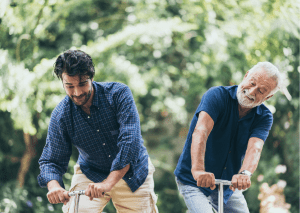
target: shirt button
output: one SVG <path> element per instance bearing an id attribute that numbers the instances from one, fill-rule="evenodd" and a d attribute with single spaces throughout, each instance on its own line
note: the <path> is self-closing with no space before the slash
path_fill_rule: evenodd
<path id="1" fill-rule="evenodd" d="M 96 131 L 99 132 L 99 130 Z"/>
<path id="2" fill-rule="evenodd" d="M 102 144 L 105 145 L 105 143 Z"/>
<path id="3" fill-rule="evenodd" d="M 226 170 L 226 167 L 223 169 Z"/>
<path id="4" fill-rule="evenodd" d="M 131 179 L 130 177 L 129 180 Z"/>
<path id="5" fill-rule="evenodd" d="M 111 157 L 111 155 L 110 155 L 107 157 Z"/>
<path id="6" fill-rule="evenodd" d="M 90 116 L 87 117 L 90 118 Z"/>

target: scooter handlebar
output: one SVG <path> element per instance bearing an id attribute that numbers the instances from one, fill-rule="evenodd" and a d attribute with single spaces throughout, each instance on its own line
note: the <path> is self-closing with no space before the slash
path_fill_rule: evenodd
<path id="1" fill-rule="evenodd" d="M 215 179 L 215 184 L 218 185 L 222 184 L 225 185 L 232 185 L 232 182 L 227 180 Z"/>
<path id="2" fill-rule="evenodd" d="M 85 194 L 85 190 L 81 190 L 77 191 L 73 191 L 68 193 L 69 196 L 74 196 L 78 194 L 79 195 L 84 195 Z"/>

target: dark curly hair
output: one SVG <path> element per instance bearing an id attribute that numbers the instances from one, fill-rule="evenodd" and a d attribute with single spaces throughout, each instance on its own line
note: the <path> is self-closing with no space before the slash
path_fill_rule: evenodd
<path id="1" fill-rule="evenodd" d="M 92 58 L 86 53 L 80 50 L 68 50 L 58 56 L 54 65 L 54 72 L 58 78 L 62 79 L 62 74 L 65 73 L 70 76 L 73 76 L 77 75 L 81 76 L 84 75 L 88 75 L 91 80 L 94 76 L 95 72 L 94 65 L 92 61 Z"/>

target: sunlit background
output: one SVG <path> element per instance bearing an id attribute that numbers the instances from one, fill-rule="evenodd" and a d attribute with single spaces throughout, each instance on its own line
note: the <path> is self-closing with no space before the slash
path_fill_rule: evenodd
<path id="1" fill-rule="evenodd" d="M 285 84 L 287 90 L 280 91 L 266 103 L 274 115 L 274 123 L 264 147 L 260 163 L 252 178 L 252 187 L 244 193 L 251 213 L 299 213 L 299 37 L 299 1 L 291 0 L 202 0 L 21 0 L 0 0 L 0 168 L 0 213 L 61 212 L 62 204 L 52 205 L 48 202 L 46 196 L 47 190 L 39 187 L 36 179 L 39 172 L 38 161 L 44 145 L 51 112 L 65 95 L 61 82 L 53 76 L 53 65 L 56 57 L 62 52 L 71 48 L 86 51 L 93 58 L 96 70 L 95 81 L 116 81 L 125 83 L 131 88 L 139 111 L 142 134 L 150 156 L 156 168 L 154 175 L 155 183 L 155 191 L 158 195 L 158 208 L 161 213 L 183 213 L 187 211 L 183 200 L 177 190 L 173 173 L 187 136 L 190 121 L 205 91 L 213 86 L 239 84 L 247 70 L 260 61 L 269 61 L 275 64 L 286 77 Z M 76 162 L 78 153 L 74 148 L 68 170 L 63 179 L 68 190 L 73 173 L 72 167 Z M 116 212 L 111 203 L 104 210 L 108 213 Z"/>

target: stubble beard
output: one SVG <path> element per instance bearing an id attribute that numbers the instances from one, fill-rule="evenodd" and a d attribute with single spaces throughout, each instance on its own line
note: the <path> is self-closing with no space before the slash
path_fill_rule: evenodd
<path id="1" fill-rule="evenodd" d="M 82 106 L 86 104 L 91 96 L 93 87 L 93 85 L 91 85 L 91 88 L 87 94 L 83 94 L 82 96 L 85 96 L 84 102 L 83 100 L 81 103 L 79 103 L 73 99 L 75 98 L 73 97 L 77 97 L 75 96 L 69 96 L 71 100 L 72 100 L 74 104 L 78 106 Z"/>
<path id="2" fill-rule="evenodd" d="M 248 90 L 246 89 L 242 90 L 240 85 L 238 85 L 237 93 L 236 97 L 237 96 L 238 103 L 243 107 L 248 108 L 253 108 L 262 104 L 263 102 L 263 101 L 256 103 L 254 103 L 255 101 L 255 97 L 253 97 L 248 94 Z M 254 100 L 252 101 L 250 100 L 246 97 L 253 98 Z"/>

